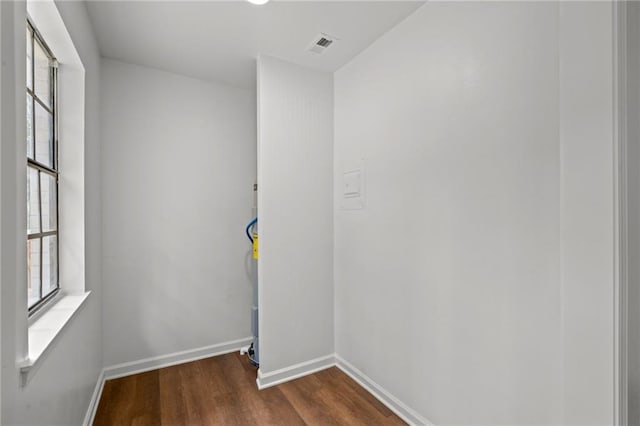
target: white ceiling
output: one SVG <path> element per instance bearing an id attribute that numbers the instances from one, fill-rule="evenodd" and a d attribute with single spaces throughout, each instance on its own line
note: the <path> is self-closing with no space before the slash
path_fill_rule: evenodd
<path id="1" fill-rule="evenodd" d="M 249 88 L 255 86 L 255 59 L 261 52 L 322 71 L 336 71 L 379 37 L 417 9 L 424 1 L 272 1 L 263 6 L 255 6 L 243 0 L 227 1 L 108 1 L 94 0 L 87 3 L 102 55 L 106 57 L 165 70 L 202 79 L 218 81 L 235 86 Z M 340 39 L 322 55 L 315 55 L 305 50 L 319 32 L 327 33 Z"/>

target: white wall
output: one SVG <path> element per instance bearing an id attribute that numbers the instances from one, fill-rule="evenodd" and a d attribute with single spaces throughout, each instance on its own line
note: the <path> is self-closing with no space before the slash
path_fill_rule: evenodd
<path id="1" fill-rule="evenodd" d="M 20 389 L 17 362 L 24 358 L 26 349 L 26 311 L 19 310 L 16 306 L 26 306 L 26 289 L 22 290 L 25 280 L 25 191 L 24 176 L 26 172 L 24 164 L 25 116 L 20 114 L 13 116 L 6 111 L 25 111 L 25 42 L 26 4 L 22 2 L 2 2 L 2 26 L 3 84 L 2 205 L 3 252 L 2 261 L 2 424 L 78 424 L 82 421 L 102 366 L 101 314 L 100 229 L 101 216 L 99 196 L 100 179 L 99 166 L 100 143 L 99 126 L 99 54 L 84 4 L 76 2 L 56 2 L 60 14 L 69 32 L 86 70 L 85 91 L 86 96 L 85 123 L 85 258 L 85 286 L 93 292 L 87 303 L 57 339 L 26 387 Z M 16 96 L 6 91 L 5 87 L 14 87 Z"/>
<path id="2" fill-rule="evenodd" d="M 558 3 L 429 2 L 335 74 L 335 206 L 341 205 L 343 165 L 366 157 L 366 207 L 360 211 L 335 209 L 336 353 L 435 424 L 559 424 L 566 421 L 599 424 L 612 422 L 613 313 L 612 208 L 611 50 L 610 3 L 582 3 L 559 7 Z M 569 114 L 581 102 L 594 109 Z"/>
<path id="3" fill-rule="evenodd" d="M 21 239 L 21 234 L 17 229 L 20 218 L 25 217 L 23 229 L 26 229 L 26 209 L 16 202 L 27 198 L 20 198 L 18 186 L 22 171 L 18 166 L 19 148 L 18 143 L 5 143 L 5 141 L 25 140 L 24 121 L 17 113 L 19 105 L 26 106 L 18 88 L 25 87 L 24 69 L 24 62 L 20 61 L 20 53 L 25 45 L 24 38 L 16 40 L 16 34 L 20 33 L 21 24 L 26 16 L 26 6 L 20 3 L 2 2 L 0 6 L 2 10 L 0 28 L 0 47 L 2 70 L 0 84 L 1 101 L 2 105 L 0 146 L 1 154 L 0 176 L 2 203 L 1 225 L 2 238 L 0 242 L 2 246 L 1 269 L 1 306 L 2 376 L 2 422 L 14 414 L 9 412 L 18 392 L 18 372 L 15 364 L 18 359 L 23 359 L 26 352 L 26 318 L 17 315 L 15 306 L 18 299 L 16 282 L 21 271 L 19 267 L 21 259 L 26 260 L 16 249 Z"/>
<path id="4" fill-rule="evenodd" d="M 614 419 L 613 395 L 614 381 L 613 348 L 614 308 L 614 264 L 613 249 L 614 245 L 613 96 L 613 29 L 612 4 L 608 2 L 575 3 L 565 2 L 560 5 L 560 79 L 561 205 L 563 332 L 565 424 L 611 424 Z"/>
<path id="5" fill-rule="evenodd" d="M 106 366 L 143 359 L 235 340 L 250 336 L 251 281 L 249 276 L 250 246 L 244 235 L 244 225 L 250 220 L 256 165 L 255 119 L 255 94 L 247 91 L 184 77 L 152 69 L 109 60 L 102 60 L 102 141 L 103 270 L 104 288 L 103 329 Z"/>
<path id="6" fill-rule="evenodd" d="M 258 196 L 260 256 L 258 268 L 259 288 L 260 374 L 268 374 L 280 369 L 334 353 L 333 314 L 334 295 L 332 269 L 333 220 L 332 215 L 333 75 L 307 69 L 267 56 L 258 58 Z"/>

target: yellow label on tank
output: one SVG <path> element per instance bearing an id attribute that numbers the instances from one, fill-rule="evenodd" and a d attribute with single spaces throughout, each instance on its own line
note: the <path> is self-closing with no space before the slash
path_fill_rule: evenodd
<path id="1" fill-rule="evenodd" d="M 258 236 L 257 234 L 253 234 L 253 258 L 257 260 L 258 258 Z"/>

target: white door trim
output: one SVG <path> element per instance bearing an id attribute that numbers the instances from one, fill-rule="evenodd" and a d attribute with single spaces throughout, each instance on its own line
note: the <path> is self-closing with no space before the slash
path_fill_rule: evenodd
<path id="1" fill-rule="evenodd" d="M 628 342 L 627 333 L 627 259 L 628 255 L 627 236 L 627 110 L 627 13 L 626 2 L 613 1 L 613 89 L 614 149 L 614 263 L 614 388 L 614 413 L 613 424 L 622 426 L 627 425 L 627 365 L 628 357 L 627 346 Z"/>

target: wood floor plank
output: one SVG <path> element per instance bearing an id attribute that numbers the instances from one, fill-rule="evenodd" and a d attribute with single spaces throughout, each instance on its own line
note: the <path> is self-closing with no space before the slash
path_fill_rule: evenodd
<path id="1" fill-rule="evenodd" d="M 236 388 L 236 395 L 241 402 L 246 413 L 251 418 L 251 423 L 265 425 L 277 424 L 296 425 L 304 425 L 304 422 L 284 395 L 277 387 L 270 388 L 259 391 L 255 383 L 256 372 L 251 373 L 245 370 L 242 364 L 246 360 L 240 358 L 237 353 L 220 359 L 224 366 L 224 371 L 229 380 Z"/>
<path id="2" fill-rule="evenodd" d="M 363 399 L 385 417 L 396 419 L 400 422 L 395 424 L 405 424 L 393 412 L 370 393 L 338 368 L 333 368 L 322 371 L 318 375 L 318 379 L 327 381 L 340 386 L 347 386 L 352 391 L 356 393 L 359 397 Z M 344 393 L 344 389 L 339 391 Z"/>
<path id="3" fill-rule="evenodd" d="M 331 368 L 284 384 L 259 391 L 255 383 L 256 370 L 244 356 L 234 353 L 201 360 L 114 380 L 108 380 L 105 384 L 94 421 L 94 425 L 231 425 L 355 425 L 399 425 L 405 424 L 386 407 L 344 373 L 336 368 Z"/>
<path id="4" fill-rule="evenodd" d="M 355 392 L 348 384 L 351 379 L 335 367 L 322 371 L 319 377 L 323 384 L 322 388 L 318 391 L 318 398 L 332 408 L 334 415 L 339 423 L 352 425 L 391 424 L 391 420 L 386 416 L 377 411 L 370 403 Z"/>
<path id="5" fill-rule="evenodd" d="M 303 419 L 306 424 L 321 425 L 337 425 L 339 424 L 332 414 L 332 409 L 325 402 L 318 398 L 318 391 L 322 388 L 322 384 L 318 379 L 313 376 L 308 376 L 303 378 L 291 381 L 283 384 L 279 386 L 280 389 Z"/>
<path id="6" fill-rule="evenodd" d="M 387 417 L 396 415 L 387 407 L 383 404 L 369 392 L 358 384 L 358 383 L 351 379 L 344 382 L 348 386 L 360 396 L 364 399 L 374 408 L 384 416 Z"/>
<path id="7" fill-rule="evenodd" d="M 107 381 L 105 385 L 94 423 L 94 425 L 145 425 L 160 424 L 160 406 L 158 372 L 157 370 L 124 378 Z"/>

